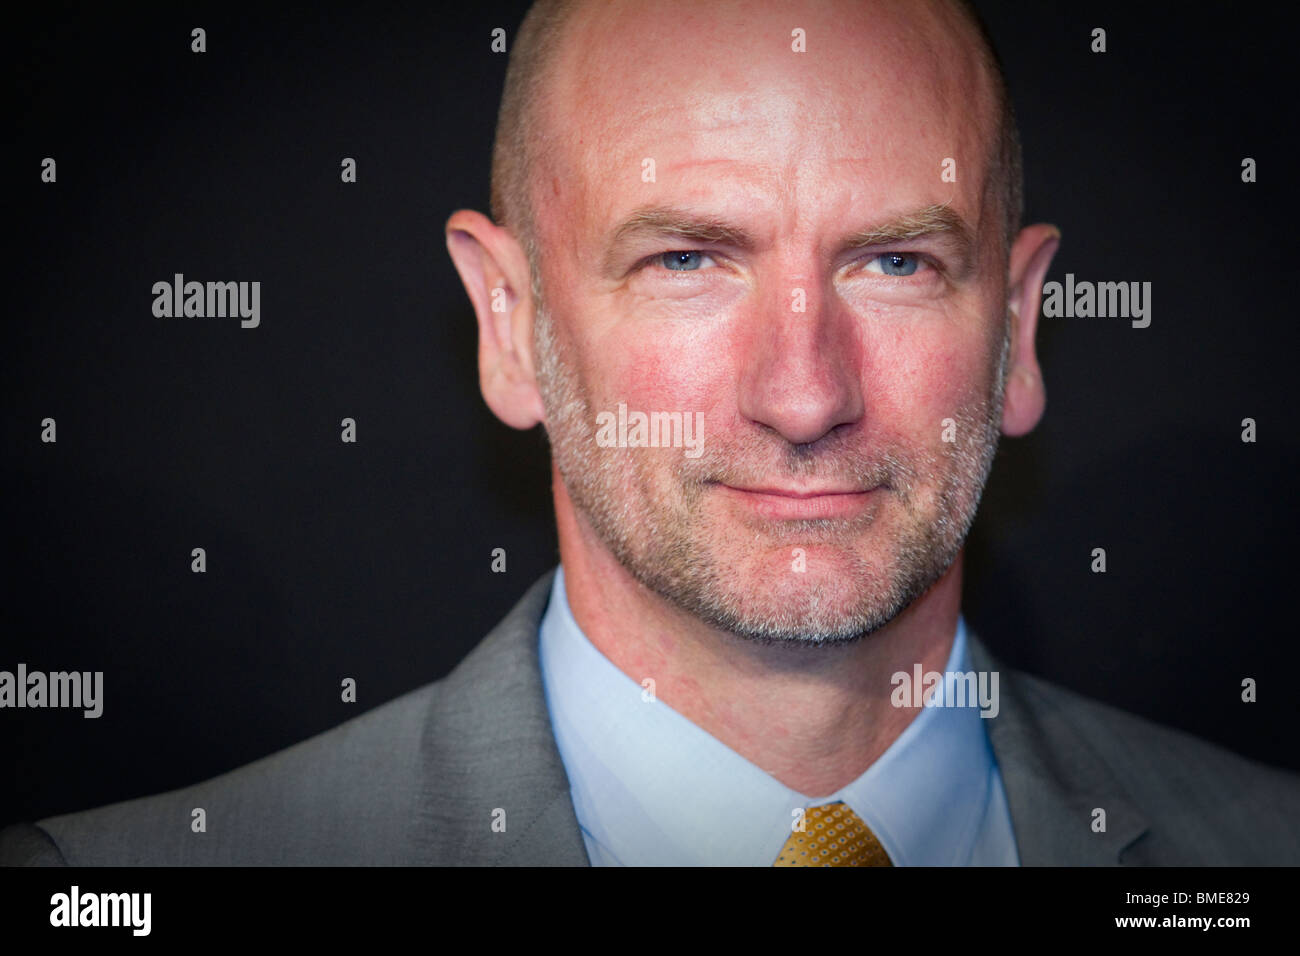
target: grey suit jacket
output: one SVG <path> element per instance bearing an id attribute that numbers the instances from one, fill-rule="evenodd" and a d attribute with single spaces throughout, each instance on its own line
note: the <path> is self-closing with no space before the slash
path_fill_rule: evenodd
<path id="1" fill-rule="evenodd" d="M 547 603 L 553 572 L 534 584 L 506 618 L 448 675 L 304 742 L 195 786 L 0 830 L 0 864 L 143 865 L 386 865 L 468 864 L 587 865 L 588 859 L 546 709 L 537 653 L 539 624 Z M 1172 729 L 1164 728 L 1002 666 L 973 635 L 970 644 L 974 668 L 999 671 L 1000 711 L 986 723 L 1002 773 L 1020 856 L 1024 864 L 1300 864 L 1300 776 L 1257 764 Z M 191 832 L 193 809 L 206 811 L 206 833 Z M 1106 832 L 1092 831 L 1094 807 L 1106 810 Z"/>

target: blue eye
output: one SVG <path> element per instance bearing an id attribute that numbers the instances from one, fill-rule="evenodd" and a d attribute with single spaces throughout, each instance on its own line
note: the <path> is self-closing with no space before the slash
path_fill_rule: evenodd
<path id="1" fill-rule="evenodd" d="M 707 257 L 704 253 L 697 251 L 674 251 L 661 254 L 658 258 L 659 262 L 664 268 L 674 271 L 695 271 L 699 269 L 702 263 Z"/>
<path id="2" fill-rule="evenodd" d="M 890 276 L 909 276 L 915 274 L 921 262 L 917 255 L 908 253 L 886 253 L 873 258 L 868 264 L 868 268 Z M 878 265 L 878 269 L 871 268 Z"/>

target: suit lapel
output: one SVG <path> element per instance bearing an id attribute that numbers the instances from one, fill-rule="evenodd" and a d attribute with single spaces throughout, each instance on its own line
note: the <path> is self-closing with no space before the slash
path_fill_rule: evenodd
<path id="1" fill-rule="evenodd" d="M 546 704 L 538 657 L 538 627 L 547 604 L 554 571 L 548 573 L 533 585 L 507 616 L 440 684 L 432 699 L 422 742 L 423 770 L 421 818 L 414 829 L 415 855 L 421 863 L 449 865 L 588 865 L 589 861 L 570 796 L 568 780 L 554 738 Z"/>
<path id="2" fill-rule="evenodd" d="M 1118 865 L 1121 852 L 1149 830 L 1145 817 L 1128 798 L 1106 762 L 1070 720 L 1074 696 L 1033 677 L 1005 667 L 972 632 L 969 638 L 972 665 L 976 671 L 996 671 L 999 675 L 999 713 L 985 723 L 1001 771 L 1022 865 Z M 1106 831 L 1093 830 L 1094 810 L 1105 810 Z"/>

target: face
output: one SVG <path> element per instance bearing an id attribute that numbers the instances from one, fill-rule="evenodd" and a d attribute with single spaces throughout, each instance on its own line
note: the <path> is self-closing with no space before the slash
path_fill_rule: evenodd
<path id="1" fill-rule="evenodd" d="M 538 169 L 533 194 L 543 296 L 536 320 L 538 378 L 553 455 L 584 534 L 654 592 L 713 626 L 763 642 L 852 641 L 888 623 L 945 572 L 965 539 L 997 446 L 1007 348 L 1006 271 L 999 203 L 987 187 L 994 122 L 992 93 L 969 28 L 944 8 L 912 4 L 802 8 L 715 5 L 686 12 L 595 4 L 565 37 L 547 127 L 566 130 L 559 152 Z M 702 429 L 664 437 L 669 447 L 639 447 L 636 413 L 667 413 Z M 794 52 L 796 26 L 805 32 L 808 53 Z"/>

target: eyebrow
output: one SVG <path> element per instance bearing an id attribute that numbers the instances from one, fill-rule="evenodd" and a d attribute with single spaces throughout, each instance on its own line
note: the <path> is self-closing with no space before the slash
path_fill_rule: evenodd
<path id="1" fill-rule="evenodd" d="M 870 227 L 853 234 L 846 239 L 845 246 L 855 248 L 889 244 L 936 236 L 947 237 L 963 252 L 970 249 L 973 244 L 973 232 L 961 217 L 946 204 L 932 204 L 879 225 Z"/>
<path id="2" fill-rule="evenodd" d="M 745 229 L 712 216 L 702 216 L 677 207 L 657 205 L 637 209 L 615 229 L 608 247 L 605 266 L 614 268 L 620 248 L 627 242 L 642 236 L 726 245 L 745 251 L 754 249 L 758 244 L 756 237 Z M 841 244 L 843 249 L 851 250 L 933 237 L 945 240 L 952 245 L 962 264 L 968 264 L 974 243 L 973 232 L 959 214 L 946 204 L 932 204 L 853 233 L 846 237 Z"/>
<path id="3" fill-rule="evenodd" d="M 610 243 L 611 253 L 629 239 L 644 236 L 681 239 L 689 241 L 724 244 L 745 250 L 753 249 L 757 244 L 755 237 L 745 230 L 714 217 L 702 216 L 671 206 L 651 206 L 637 209 L 616 228 Z"/>

